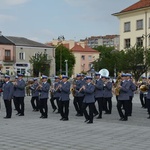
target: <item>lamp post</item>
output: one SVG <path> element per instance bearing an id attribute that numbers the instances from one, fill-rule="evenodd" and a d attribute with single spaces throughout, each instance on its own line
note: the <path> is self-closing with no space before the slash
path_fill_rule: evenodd
<path id="1" fill-rule="evenodd" d="M 60 70 L 59 68 L 60 72 L 60 76 L 62 72 L 62 48 L 60 51 Z M 64 36 L 59 36 L 58 39 L 58 44 L 63 42 L 65 40 Z"/>
<path id="2" fill-rule="evenodd" d="M 66 66 L 66 76 L 68 76 L 68 60 L 65 60 Z"/>

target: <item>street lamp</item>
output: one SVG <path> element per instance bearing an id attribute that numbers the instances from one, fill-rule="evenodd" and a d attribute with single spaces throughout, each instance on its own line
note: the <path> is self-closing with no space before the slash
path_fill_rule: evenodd
<path id="1" fill-rule="evenodd" d="M 62 72 L 62 48 L 60 51 L 60 76 Z M 61 42 L 65 40 L 64 36 L 59 36 L 58 39 L 58 44 L 61 43 L 63 43 Z"/>
<path id="2" fill-rule="evenodd" d="M 66 66 L 66 76 L 68 76 L 68 60 L 65 60 Z"/>

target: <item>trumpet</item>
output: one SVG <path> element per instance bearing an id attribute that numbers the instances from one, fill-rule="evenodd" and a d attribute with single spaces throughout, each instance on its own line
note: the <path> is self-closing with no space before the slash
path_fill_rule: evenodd
<path id="1" fill-rule="evenodd" d="M 85 89 L 85 85 L 83 85 L 79 90 L 78 92 L 80 93 L 81 91 Z"/>
<path id="2" fill-rule="evenodd" d="M 40 90 L 42 88 L 42 84 L 38 83 L 39 84 L 36 89 L 36 90 Z"/>

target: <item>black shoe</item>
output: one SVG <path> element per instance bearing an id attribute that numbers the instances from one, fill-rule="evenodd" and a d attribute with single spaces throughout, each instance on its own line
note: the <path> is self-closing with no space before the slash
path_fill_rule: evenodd
<path id="1" fill-rule="evenodd" d="M 12 117 L 2 117 L 5 119 L 10 119 Z"/>
<path id="2" fill-rule="evenodd" d="M 98 115 L 99 114 L 97 113 L 92 116 L 94 117 Z"/>
<path id="3" fill-rule="evenodd" d="M 87 124 L 92 124 L 94 122 L 92 121 L 88 121 Z"/>
<path id="4" fill-rule="evenodd" d="M 43 118 L 45 116 L 42 115 L 38 118 Z"/>
<path id="5" fill-rule="evenodd" d="M 68 118 L 64 118 L 63 121 L 68 121 L 69 119 Z"/>
<path id="6" fill-rule="evenodd" d="M 54 112 L 58 109 L 54 108 L 56 109 L 53 109 L 53 113 Z"/>
<path id="7" fill-rule="evenodd" d="M 126 119 L 124 118 L 123 118 L 122 121 L 128 121 L 127 117 Z"/>
<path id="8" fill-rule="evenodd" d="M 49 118 L 47 116 L 43 116 L 42 119 L 44 119 Z"/>
<path id="9" fill-rule="evenodd" d="M 77 114 L 79 115 L 75 115 L 78 116 L 83 116 L 83 114 Z"/>
<path id="10" fill-rule="evenodd" d="M 150 119 L 150 115 L 149 117 L 146 118 L 149 119 Z"/>
<path id="11" fill-rule="evenodd" d="M 15 114 L 18 115 L 20 115 L 20 113 Z"/>
<path id="12" fill-rule="evenodd" d="M 17 116 L 24 116 L 24 114 L 20 114 Z"/>
<path id="13" fill-rule="evenodd" d="M 64 118 L 59 119 L 62 121 Z"/>
<path id="14" fill-rule="evenodd" d="M 129 117 L 133 115 L 129 114 L 128 114 Z"/>
<path id="15" fill-rule="evenodd" d="M 79 113 L 78 113 L 74 116 L 79 116 Z"/>
<path id="16" fill-rule="evenodd" d="M 83 122 L 88 122 L 90 120 L 87 119 Z"/>
<path id="17" fill-rule="evenodd" d="M 103 119 L 101 118 L 103 117 L 99 116 L 95 119 Z"/>
<path id="18" fill-rule="evenodd" d="M 122 117 L 118 120 L 121 121 L 125 118 Z"/>

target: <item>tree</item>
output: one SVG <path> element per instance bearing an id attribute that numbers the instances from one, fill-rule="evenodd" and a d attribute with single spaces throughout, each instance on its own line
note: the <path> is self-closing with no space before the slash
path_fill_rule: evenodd
<path id="1" fill-rule="evenodd" d="M 68 60 L 68 75 L 70 76 L 73 74 L 73 70 L 75 62 L 75 57 L 71 51 L 67 48 L 61 44 L 56 48 L 55 53 L 56 69 L 56 74 L 58 75 L 67 73 L 66 72 L 66 67 L 65 69 L 66 65 L 65 60 Z M 63 70 L 60 70 L 61 69 Z"/>
<path id="2" fill-rule="evenodd" d="M 33 75 L 35 76 L 39 76 L 39 73 L 49 76 L 50 68 L 51 59 L 47 57 L 49 56 L 45 53 L 38 53 L 38 55 L 30 57 L 29 63 L 30 62 L 33 66 Z"/>

